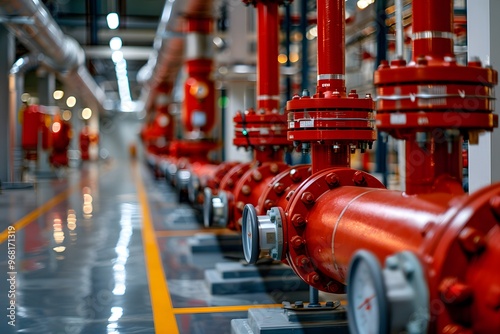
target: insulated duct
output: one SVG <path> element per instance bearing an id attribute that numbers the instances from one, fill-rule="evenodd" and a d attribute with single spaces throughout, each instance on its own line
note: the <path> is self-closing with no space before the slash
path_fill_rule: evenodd
<path id="1" fill-rule="evenodd" d="M 62 81 L 78 94 L 92 109 L 103 110 L 104 93 L 88 72 L 84 65 L 84 51 L 74 39 L 64 34 L 43 4 L 38 0 L 0 0 L 0 15 L 4 16 L 4 25 L 29 49 L 33 52 L 43 54 L 43 63 L 58 73 Z"/>
<path id="2" fill-rule="evenodd" d="M 137 80 L 144 85 L 141 95 L 141 100 L 144 101 L 144 109 L 149 111 L 152 107 L 155 96 L 155 89 L 162 83 L 173 86 L 179 72 L 184 63 L 184 54 L 185 42 L 183 32 L 186 17 L 203 17 L 212 16 L 214 9 L 214 0 L 167 0 L 165 4 L 157 30 L 153 46 L 155 51 L 151 56 L 145 66 L 141 68 L 137 76 Z"/>

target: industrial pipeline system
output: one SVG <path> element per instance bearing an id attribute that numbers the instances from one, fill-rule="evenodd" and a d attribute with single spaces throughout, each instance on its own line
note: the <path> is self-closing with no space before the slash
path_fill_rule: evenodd
<path id="1" fill-rule="evenodd" d="M 258 215 L 253 205 L 246 205 L 243 213 L 242 234 L 245 257 L 252 264 L 264 253 L 291 266 L 297 275 L 310 285 L 322 291 L 342 293 L 347 285 L 349 326 L 352 333 L 496 333 L 500 331 L 500 271 L 497 265 L 500 254 L 500 184 L 494 184 L 467 195 L 462 188 L 462 140 L 474 145 L 480 131 L 492 131 L 498 124 L 498 116 L 493 114 L 494 87 L 497 83 L 497 72 L 473 58 L 465 67 L 457 64 L 453 50 L 453 4 L 451 0 L 413 0 L 413 60 L 408 64 L 402 59 L 382 63 L 374 77 L 377 94 L 375 121 L 378 129 L 406 142 L 405 164 L 406 168 L 405 192 L 386 190 L 372 175 L 349 168 L 349 152 L 353 149 L 364 149 L 374 141 L 372 98 L 359 98 L 355 92 L 346 93 L 344 83 L 344 0 L 319 0 L 318 5 L 318 72 L 317 91 L 314 96 L 295 96 L 288 104 L 288 139 L 311 147 L 312 175 L 300 183 L 289 197 L 286 207 L 272 207 L 263 215 Z"/>

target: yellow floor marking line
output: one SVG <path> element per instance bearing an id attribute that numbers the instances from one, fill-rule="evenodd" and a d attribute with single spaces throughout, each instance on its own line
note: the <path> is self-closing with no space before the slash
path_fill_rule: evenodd
<path id="1" fill-rule="evenodd" d="M 81 184 L 72 187 L 60 193 L 25 216 L 13 224 L 16 232 L 20 231 L 22 229 L 29 224 L 34 221 L 40 216 L 58 204 L 65 200 L 77 189 L 81 188 Z M 6 229 L 0 233 L 0 245 L 7 240 L 8 236 L 8 230 Z"/>
<path id="2" fill-rule="evenodd" d="M 143 228 L 142 232 L 144 248 L 144 252 L 149 284 L 149 288 L 152 307 L 155 330 L 156 333 L 175 334 L 179 332 L 166 279 L 164 272 L 160 254 L 151 217 L 148 200 L 140 172 L 140 168 L 136 162 L 133 165 L 135 181 L 142 213 Z"/>
<path id="3" fill-rule="evenodd" d="M 156 231 L 156 236 L 159 237 L 177 237 L 192 236 L 196 234 L 203 233 L 215 235 L 235 235 L 233 236 L 240 235 L 234 231 L 227 229 L 214 230 L 208 229 L 195 229 L 193 230 L 166 230 Z"/>
<path id="4" fill-rule="evenodd" d="M 247 311 L 253 308 L 281 308 L 283 304 L 253 304 L 251 305 L 247 305 L 225 306 L 212 306 L 204 307 L 182 308 L 174 308 L 174 314 L 184 314 L 207 313 L 217 313 L 236 312 Z"/>

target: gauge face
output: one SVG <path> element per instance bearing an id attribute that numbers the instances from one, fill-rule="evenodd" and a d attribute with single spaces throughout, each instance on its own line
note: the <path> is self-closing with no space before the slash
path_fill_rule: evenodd
<path id="1" fill-rule="evenodd" d="M 383 334 L 387 332 L 389 322 L 387 301 L 383 279 L 382 269 L 377 259 L 371 253 L 364 251 L 359 251 L 354 257 L 350 265 L 348 283 L 348 304 L 349 328 L 352 333 L 363 334 Z"/>

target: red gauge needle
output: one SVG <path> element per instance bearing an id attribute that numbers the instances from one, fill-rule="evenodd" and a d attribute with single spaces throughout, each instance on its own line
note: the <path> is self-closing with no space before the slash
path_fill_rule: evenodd
<path id="1" fill-rule="evenodd" d="M 365 307 L 366 307 L 367 310 L 370 310 L 371 307 L 370 302 L 374 297 L 375 299 L 375 295 L 371 295 L 373 296 L 368 297 L 359 305 L 358 305 L 357 309 L 361 309 Z"/>

